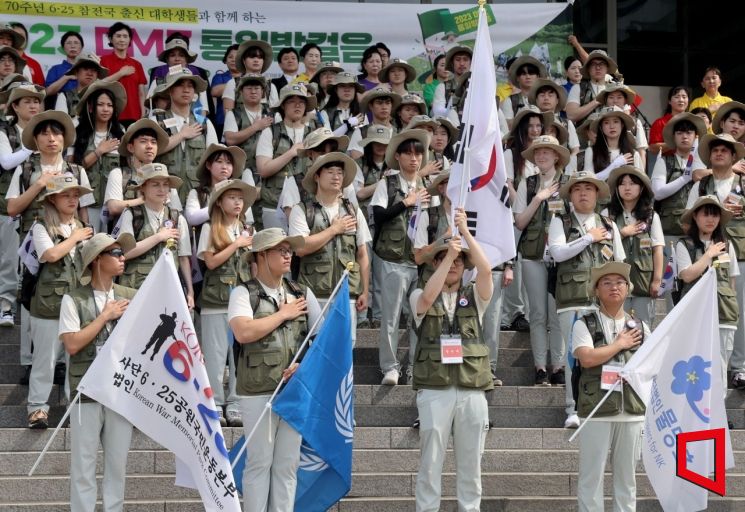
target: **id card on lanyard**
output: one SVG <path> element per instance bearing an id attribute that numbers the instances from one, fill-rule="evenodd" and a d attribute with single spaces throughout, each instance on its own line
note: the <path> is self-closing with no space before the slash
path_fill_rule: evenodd
<path id="1" fill-rule="evenodd" d="M 460 335 L 444 335 L 440 337 L 441 355 L 441 360 L 442 364 L 459 364 L 463 362 L 463 350 L 462 341 Z"/>

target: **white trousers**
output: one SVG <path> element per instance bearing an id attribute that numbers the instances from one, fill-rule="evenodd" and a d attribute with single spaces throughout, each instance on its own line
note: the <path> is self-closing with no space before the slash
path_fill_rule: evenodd
<path id="1" fill-rule="evenodd" d="M 733 344 L 733 348 L 731 356 L 731 367 L 734 372 L 745 372 L 745 261 L 738 261 L 740 275 L 735 278 L 735 289 L 739 307 L 739 314 L 738 329 L 734 335 Z"/>
<path id="2" fill-rule="evenodd" d="M 96 476 L 96 463 L 99 439 L 103 447 L 103 460 L 104 464 L 102 485 L 103 499 L 103 512 L 119 512 L 123 511 L 127 457 L 131 440 L 132 426 L 126 419 L 112 410 L 96 402 L 77 403 L 70 416 L 71 450 L 70 485 L 70 498 L 71 512 L 93 512 L 96 508 L 97 491 Z"/>
<path id="3" fill-rule="evenodd" d="M 589 307 L 587 308 L 579 308 L 575 310 L 566 311 L 559 313 L 559 319 L 562 335 L 565 341 L 564 346 L 564 351 L 561 358 L 562 361 L 567 360 L 567 370 L 565 390 L 565 402 L 566 404 L 565 411 L 567 415 L 575 414 L 575 404 L 572 393 L 571 372 L 574 359 L 571 354 L 571 340 L 572 328 L 575 320 L 580 321 L 585 314 L 594 310 Z"/>
<path id="4" fill-rule="evenodd" d="M 399 264 L 384 260 L 375 255 L 374 273 L 375 285 L 380 291 L 381 297 L 381 319 L 379 353 L 380 368 L 383 373 L 393 369 L 398 370 L 400 366 L 397 356 L 399 319 L 402 311 L 409 312 L 408 297 L 416 287 L 418 275 L 416 267 Z M 409 362 L 412 362 L 416 347 L 416 340 L 409 325 Z"/>
<path id="5" fill-rule="evenodd" d="M 19 304 L 20 315 L 20 364 L 26 366 L 32 364 L 32 339 L 30 333 L 30 312 L 24 307 Z"/>
<path id="6" fill-rule="evenodd" d="M 236 389 L 235 364 L 232 349 L 228 339 L 228 324 L 227 313 L 201 315 L 201 348 L 204 355 L 205 365 L 214 395 L 215 404 L 219 407 L 226 406 L 228 410 L 240 411 Z M 228 396 L 226 401 L 224 389 L 224 372 L 226 357 L 228 361 L 229 374 L 228 381 Z"/>
<path id="7" fill-rule="evenodd" d="M 34 346 L 31 371 L 29 381 L 28 401 L 27 410 L 29 414 L 37 409 L 49 410 L 48 400 L 52 389 L 55 368 L 58 358 L 64 353 L 64 348 L 58 336 L 59 319 L 44 319 L 31 316 L 30 321 L 30 328 L 31 336 L 34 341 Z"/>
<path id="8" fill-rule="evenodd" d="M 493 371 L 497 368 L 499 347 L 503 297 L 503 290 L 502 285 L 503 275 L 503 271 L 492 271 L 493 290 L 493 294 L 491 299 L 485 310 L 483 320 L 483 334 L 489 349 L 490 365 Z"/>
<path id="9" fill-rule="evenodd" d="M 0 215 L 0 299 L 12 308 L 16 302 L 18 283 L 18 257 L 17 253 L 19 246 L 19 236 L 15 228 L 15 223 L 7 216 Z"/>
<path id="10" fill-rule="evenodd" d="M 603 486 L 604 474 L 608 450 L 611 449 L 611 464 L 613 476 L 613 511 L 618 512 L 634 512 L 636 508 L 636 464 L 640 456 L 643 421 L 624 422 L 598 421 L 591 421 L 579 432 L 579 459 L 578 504 L 579 512 L 600 512 L 604 511 Z"/>
<path id="11" fill-rule="evenodd" d="M 481 460 L 484 449 L 485 439 L 489 426 L 487 402 L 483 391 L 451 387 L 441 390 L 417 390 L 417 406 L 420 422 L 419 434 L 421 455 L 416 484 L 416 512 L 436 512 L 440 511 L 442 468 L 449 438 L 452 432 L 456 469 L 456 493 L 459 512 L 478 512 L 480 508 L 482 487 L 481 482 Z"/>
<path id="12" fill-rule="evenodd" d="M 296 484 L 296 476 L 300 456 L 301 436 L 277 415 L 270 411 L 264 417 L 247 446 L 246 466 L 243 475 L 244 512 L 291 512 L 294 507 Z M 245 436 L 250 433 L 269 399 L 269 395 L 247 397 L 240 397 Z"/>
<path id="13" fill-rule="evenodd" d="M 728 365 L 733 352 L 734 341 L 736 338 L 736 331 L 733 329 L 719 327 L 720 346 L 721 368 L 724 398 L 726 398 L 728 383 L 727 375 Z"/>
<path id="14" fill-rule="evenodd" d="M 530 311 L 530 338 L 535 366 L 545 368 L 547 364 L 549 350 L 551 355 L 551 364 L 555 369 L 566 365 L 565 347 L 554 297 L 547 292 L 548 278 L 548 271 L 543 261 L 523 260 L 522 265 L 523 278 Z"/>

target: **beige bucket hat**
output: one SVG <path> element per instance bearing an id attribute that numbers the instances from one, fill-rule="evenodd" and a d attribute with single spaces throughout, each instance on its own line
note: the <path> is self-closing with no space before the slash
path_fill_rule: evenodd
<path id="1" fill-rule="evenodd" d="M 601 266 L 593 267 L 591 270 L 591 275 L 588 292 L 591 296 L 595 296 L 595 291 L 598 281 L 603 277 L 607 275 L 621 275 L 631 288 L 630 274 L 631 266 L 627 263 L 615 261 L 610 261 Z M 629 289 L 629 294 L 631 290 Z"/>
<path id="2" fill-rule="evenodd" d="M 38 201 L 41 202 L 51 196 L 70 190 L 78 190 L 81 196 L 94 192 L 91 188 L 79 184 L 77 178 L 73 175 L 69 173 L 55 176 L 48 181 L 45 188 L 38 198 Z"/>
<path id="3" fill-rule="evenodd" d="M 554 112 L 561 112 L 565 108 L 568 96 L 565 88 L 557 84 L 552 80 L 544 78 L 538 78 L 531 88 L 528 95 L 528 99 L 530 103 L 535 105 L 537 102 L 538 91 L 544 88 L 551 88 L 556 92 L 558 99 L 558 104 Z"/>
<path id="4" fill-rule="evenodd" d="M 369 125 L 366 137 L 360 141 L 360 147 L 364 148 L 369 144 L 374 142 L 386 145 L 388 145 L 393 135 L 393 128 L 381 125 Z"/>
<path id="5" fill-rule="evenodd" d="M 672 117 L 668 122 L 663 129 L 663 140 L 669 148 L 675 148 L 675 126 L 682 121 L 689 121 L 694 125 L 697 135 L 701 140 L 707 133 L 706 125 L 702 118 L 689 112 L 683 112 Z"/>
<path id="6" fill-rule="evenodd" d="M 56 121 L 62 125 L 64 130 L 64 146 L 69 147 L 73 145 L 75 141 L 76 135 L 75 127 L 71 118 L 68 114 L 60 111 L 52 110 L 48 110 L 33 116 L 23 131 L 22 138 L 22 142 L 25 147 L 32 150 L 38 150 L 37 145 L 33 133 L 36 127 L 41 123 L 48 120 Z"/>
<path id="7" fill-rule="evenodd" d="M 734 110 L 738 110 L 745 111 L 745 104 L 737 101 L 729 101 L 721 106 L 717 111 L 714 116 L 711 123 L 714 134 L 722 133 L 721 123 L 723 119 L 727 117 L 728 114 Z"/>
<path id="8" fill-rule="evenodd" d="M 181 80 L 190 80 L 194 85 L 195 92 L 198 94 L 207 90 L 207 82 L 199 76 L 194 74 L 187 68 L 180 66 L 174 66 L 165 77 L 165 82 L 157 88 L 157 93 L 164 93 L 177 84 Z"/>
<path id="9" fill-rule="evenodd" d="M 473 49 L 467 46 L 458 45 L 452 48 L 446 53 L 445 61 L 445 65 L 447 70 L 453 72 L 453 59 L 457 54 L 464 53 L 468 55 L 472 58 L 473 56 Z"/>
<path id="10" fill-rule="evenodd" d="M 311 167 L 307 171 L 302 181 L 302 185 L 304 189 L 312 194 L 317 194 L 317 184 L 314 178 L 318 173 L 321 168 L 331 163 L 341 162 L 343 169 L 343 178 L 341 186 L 342 189 L 346 188 L 353 182 L 357 172 L 357 166 L 353 159 L 344 153 L 340 152 L 332 152 L 323 155 L 316 159 Z"/>
<path id="11" fill-rule="evenodd" d="M 300 82 L 295 84 L 288 84 L 281 88 L 277 105 L 272 110 L 279 113 L 282 109 L 282 106 L 287 99 L 294 96 L 300 97 L 306 100 L 306 104 L 305 113 L 309 112 L 313 110 L 317 107 L 317 100 L 315 95 L 310 94 L 306 86 Z"/>
<path id="12" fill-rule="evenodd" d="M 133 188 L 141 189 L 148 180 L 159 178 L 168 178 L 170 188 L 178 189 L 183 182 L 181 178 L 169 174 L 166 165 L 159 163 L 150 163 L 142 166 L 139 171 L 141 175 L 140 182 Z"/>
<path id="13" fill-rule="evenodd" d="M 81 249 L 81 257 L 84 271 L 83 276 L 90 274 L 90 269 L 88 268 L 95 258 L 114 244 L 119 244 L 125 254 L 136 246 L 136 241 L 133 235 L 129 233 L 123 233 L 116 239 L 110 235 L 105 233 L 97 233 L 87 241 L 83 245 Z"/>
<path id="14" fill-rule="evenodd" d="M 97 79 L 85 88 L 76 109 L 76 112 L 79 116 L 85 110 L 87 102 L 92 94 L 98 91 L 104 90 L 108 91 L 113 95 L 116 108 L 116 112 L 120 114 L 125 107 L 127 102 L 127 96 L 124 87 L 118 82 L 110 82 Z"/>
<path id="15" fill-rule="evenodd" d="M 363 95 L 360 101 L 360 112 L 367 112 L 369 103 L 378 98 L 383 98 L 387 97 L 391 99 L 392 103 L 392 110 L 394 113 L 401 103 L 401 96 L 386 87 L 377 87 L 370 90 Z"/>
<path id="16" fill-rule="evenodd" d="M 307 150 L 315 148 L 329 140 L 336 140 L 338 147 L 337 146 L 338 151 L 345 151 L 349 144 L 350 140 L 348 136 L 344 135 L 336 135 L 329 129 L 325 127 L 321 127 L 309 133 L 303 141 L 304 149 L 298 150 L 296 156 L 301 157 L 307 155 Z"/>
<path id="17" fill-rule="evenodd" d="M 448 250 L 451 238 L 448 237 L 438 239 L 434 242 L 432 250 L 427 254 L 425 254 L 423 262 L 427 263 L 432 263 L 437 256 L 442 252 Z M 466 247 L 462 247 L 461 251 L 464 257 L 465 268 L 471 270 L 469 269 L 475 268 L 471 260 L 470 250 Z"/>
<path id="18" fill-rule="evenodd" d="M 703 136 L 699 142 L 698 152 L 703 163 L 708 166 L 710 165 L 710 157 L 711 145 L 716 141 L 722 141 L 731 146 L 735 152 L 735 161 L 745 158 L 745 147 L 742 143 L 738 142 L 729 134 L 723 134 L 707 134 Z"/>
<path id="19" fill-rule="evenodd" d="M 282 228 L 267 228 L 254 234 L 251 252 L 256 253 L 268 250 L 278 245 L 283 242 L 288 242 L 293 251 L 305 245 L 304 237 L 300 236 L 288 236 Z"/>
<path id="20" fill-rule="evenodd" d="M 597 134 L 602 122 L 605 118 L 616 117 L 620 119 L 628 131 L 634 133 L 636 126 L 635 120 L 622 109 L 616 106 L 611 107 L 605 107 L 600 110 L 598 118 L 591 122 L 589 129 Z"/>
<path id="21" fill-rule="evenodd" d="M 708 204 L 714 205 L 720 209 L 720 225 L 723 226 L 727 224 L 733 217 L 733 213 L 726 209 L 721 203 L 716 195 L 708 195 L 704 196 L 700 196 L 691 208 L 686 210 L 681 217 L 680 222 L 684 225 L 691 225 L 693 221 L 693 215 L 698 209 Z"/>
<path id="22" fill-rule="evenodd" d="M 72 66 L 65 74 L 68 75 L 75 75 L 78 69 L 84 66 L 96 68 L 98 75 L 98 79 L 102 79 L 108 76 L 109 70 L 101 65 L 100 58 L 95 53 L 86 52 L 77 56 Z"/>
<path id="23" fill-rule="evenodd" d="M 270 67 L 273 60 L 273 50 L 271 45 L 265 41 L 257 40 L 248 40 L 241 43 L 237 51 L 235 66 L 242 74 L 246 73 L 246 69 L 243 62 L 244 58 L 244 54 L 250 47 L 258 47 L 263 52 L 264 56 L 261 73 L 263 73 Z"/>
<path id="24" fill-rule="evenodd" d="M 560 196 L 562 199 L 569 200 L 571 190 L 573 186 L 579 183 L 590 183 L 596 186 L 598 190 L 598 199 L 606 199 L 610 197 L 610 193 L 609 188 L 606 182 L 596 178 L 595 173 L 590 171 L 583 171 L 576 171 L 565 184 L 560 188 Z"/>
<path id="25" fill-rule="evenodd" d="M 594 50 L 590 52 L 581 70 L 583 78 L 589 79 L 589 65 L 592 60 L 599 59 L 603 60 L 607 63 L 608 67 L 608 74 L 612 75 L 617 72 L 618 68 L 617 64 L 605 51 L 601 50 Z"/>
<path id="26" fill-rule="evenodd" d="M 245 168 L 246 161 L 247 157 L 245 151 L 239 147 L 235 146 L 228 146 L 217 143 L 211 143 L 204 152 L 201 157 L 196 170 L 196 176 L 201 181 L 205 174 L 209 172 L 206 168 L 206 164 L 209 157 L 218 152 L 227 152 L 231 157 L 233 165 L 233 173 L 231 177 L 234 179 L 240 178 Z"/>
<path id="27" fill-rule="evenodd" d="M 218 183 L 211 192 L 208 203 L 208 211 L 211 215 L 213 208 L 222 195 L 229 190 L 238 190 L 243 194 L 244 202 L 241 214 L 245 214 L 249 207 L 253 205 L 258 195 L 258 189 L 246 183 L 239 179 L 230 179 Z"/>
<path id="28" fill-rule="evenodd" d="M 365 92 L 365 87 L 359 83 L 356 75 L 349 72 L 343 71 L 336 74 L 333 81 L 329 87 L 329 91 L 334 88 L 340 85 L 353 85 L 355 88 L 357 93 L 361 94 Z"/>
<path id="29" fill-rule="evenodd" d="M 133 156 L 126 147 L 137 132 L 146 129 L 153 130 L 156 134 L 157 145 L 158 149 L 157 154 L 159 155 L 166 151 L 169 141 L 169 136 L 158 123 L 150 119 L 145 118 L 138 120 L 129 126 L 123 135 L 118 150 L 119 154 L 124 157 Z"/>
<path id="30" fill-rule="evenodd" d="M 524 55 L 517 58 L 510 66 L 508 71 L 509 79 L 513 84 L 517 84 L 517 72 L 523 65 L 533 65 L 539 70 L 539 78 L 546 78 L 547 74 L 545 66 L 537 59 L 529 55 Z"/>
<path id="31" fill-rule="evenodd" d="M 428 149 L 430 144 L 431 136 L 426 130 L 418 129 L 407 129 L 400 132 L 391 138 L 386 149 L 385 161 L 390 169 L 395 169 L 398 167 L 398 163 L 395 157 L 396 152 L 401 144 L 406 141 L 412 139 L 419 141 L 424 147 L 424 153 L 421 166 L 426 165 L 429 153 Z"/>
<path id="32" fill-rule="evenodd" d="M 380 81 L 385 83 L 390 81 L 388 75 L 391 70 L 396 67 L 404 69 L 406 73 L 405 83 L 409 83 L 415 80 L 416 76 L 416 69 L 404 59 L 396 58 L 392 58 L 384 68 L 380 72 Z"/>
<path id="33" fill-rule="evenodd" d="M 548 135 L 541 135 L 535 139 L 529 147 L 521 153 L 524 158 L 534 164 L 535 164 L 534 157 L 535 150 L 542 148 L 547 148 L 556 152 L 559 158 L 559 162 L 556 165 L 557 169 L 562 169 L 568 165 L 570 158 L 570 151 L 565 147 L 561 145 L 555 137 Z"/>
<path id="34" fill-rule="evenodd" d="M 158 56 L 158 60 L 162 62 L 167 63 L 168 53 L 172 50 L 176 49 L 180 49 L 184 51 L 187 55 L 187 59 L 186 59 L 189 64 L 193 63 L 197 58 L 197 54 L 189 49 L 188 45 L 185 40 L 178 38 L 172 40 L 167 43 L 164 49 Z"/>
<path id="35" fill-rule="evenodd" d="M 607 179 L 608 186 L 611 191 L 615 191 L 622 177 L 626 175 L 632 175 L 641 180 L 645 188 L 649 191 L 652 196 L 654 195 L 650 178 L 641 170 L 631 165 L 623 165 L 613 170 Z"/>

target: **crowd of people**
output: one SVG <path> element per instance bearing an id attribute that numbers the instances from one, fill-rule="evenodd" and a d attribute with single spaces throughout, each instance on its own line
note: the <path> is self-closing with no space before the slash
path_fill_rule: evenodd
<path id="1" fill-rule="evenodd" d="M 615 61 L 603 51 L 586 52 L 572 36 L 577 56 L 565 60 L 566 84 L 550 80 L 542 63 L 527 55 L 508 61 L 509 84 L 501 85 L 497 98 L 518 257 L 493 268 L 468 230 L 465 211 L 453 209 L 446 191 L 469 83 L 472 48 L 458 45 L 436 59 L 423 95 L 409 90 L 417 71 L 381 42 L 365 50 L 358 71 L 325 60 L 316 44 L 276 51 L 265 41 L 250 40 L 228 47 L 223 60 L 228 69 L 209 79 L 183 33 L 170 34 L 150 76 L 128 52 L 133 29 L 119 21 L 106 32 L 112 53 L 101 57 L 86 51 L 82 35 L 68 31 L 59 41 L 66 58 L 46 73 L 23 50 L 29 36 L 21 23 L 0 27 L 0 105 L 6 110 L 0 129 L 0 326 L 21 325 L 21 364 L 27 369 L 29 429 L 46 429 L 52 383 L 64 383 L 71 393 L 164 249 L 170 247 L 189 307 L 199 315 L 199 340 L 222 424 L 251 430 L 273 389 L 296 370 L 287 366 L 346 268 L 353 327 L 380 329 L 379 361 L 383 385 L 411 384 L 416 392 L 422 457 L 416 488 L 417 511 L 439 510 L 441 469 L 448 438 L 452 432 L 457 455 L 458 505 L 464 510 L 478 510 L 481 497 L 480 458 L 489 422 L 485 391 L 502 385 L 497 359 L 501 329 L 529 330 L 537 386 L 565 387 L 567 428 L 576 428 L 598 402 L 602 365 L 623 364 L 649 333 L 657 313 L 666 254 L 677 254 L 679 290 L 668 296 L 668 308 L 713 265 L 717 273 L 723 377 L 736 389 L 745 389 L 745 234 L 744 197 L 745 105 L 720 95 L 721 73 L 714 67 L 704 70 L 702 97 L 692 100 L 688 86 L 671 87 L 666 112 L 647 129 L 637 114 L 638 95 L 624 83 Z M 580 438 L 579 509 L 602 510 L 603 465 L 608 447 L 626 455 L 612 458 L 617 509 L 632 510 L 635 497 L 634 465 L 639 449 L 644 408 L 631 389 L 606 403 Z M 132 426 L 114 412 L 85 398 L 72 422 L 72 510 L 93 510 L 96 492 L 93 438 L 103 440 L 105 454 L 104 507 L 121 510 L 126 449 Z M 276 416 L 251 441 L 244 480 L 245 510 L 292 510 L 300 437 Z M 17 247 L 32 240 L 37 258 L 19 265 Z M 409 337 L 408 359 L 399 359 L 399 329 Z M 275 57 L 282 75 L 265 74 Z M 233 334 L 235 353 L 225 342 Z"/>

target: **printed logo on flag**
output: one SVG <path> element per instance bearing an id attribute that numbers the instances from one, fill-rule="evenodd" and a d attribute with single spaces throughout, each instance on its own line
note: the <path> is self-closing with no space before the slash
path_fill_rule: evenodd
<path id="1" fill-rule="evenodd" d="M 702 412 L 696 403 L 704 399 L 705 392 L 711 388 L 711 375 L 706 370 L 711 367 L 711 361 L 706 361 L 696 354 L 687 361 L 678 361 L 673 368 L 673 375 L 674 379 L 671 385 L 671 391 L 676 394 L 680 395 L 684 394 L 687 401 L 692 410 L 701 421 L 708 424 L 710 420 L 710 411 L 706 407 Z"/>

